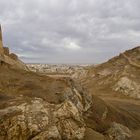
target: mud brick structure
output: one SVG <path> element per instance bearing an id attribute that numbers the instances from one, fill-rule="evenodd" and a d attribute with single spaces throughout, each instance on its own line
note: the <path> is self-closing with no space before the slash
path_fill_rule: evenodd
<path id="1" fill-rule="evenodd" d="M 13 53 L 10 53 L 9 48 L 7 47 L 3 47 L 2 33 L 2 29 L 0 24 L 0 67 L 2 63 L 3 66 L 3 64 L 7 64 L 12 67 L 18 69 L 16 68 L 21 69 L 28 70 L 26 65 L 20 60 L 19 59 L 17 55 Z"/>
<path id="2" fill-rule="evenodd" d="M 2 33 L 1 24 L 0 26 L 0 54 L 4 53 L 3 52 L 3 46 L 2 37 Z"/>

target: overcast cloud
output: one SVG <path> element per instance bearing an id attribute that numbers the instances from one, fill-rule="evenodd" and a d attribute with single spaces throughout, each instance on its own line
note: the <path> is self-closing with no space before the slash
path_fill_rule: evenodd
<path id="1" fill-rule="evenodd" d="M 134 47 L 140 45 L 140 0 L 0 0 L 0 23 L 2 24 L 3 32 L 3 38 L 5 46 L 8 46 L 12 52 L 17 53 L 24 62 L 31 62 L 54 63 L 97 63 L 105 61 L 115 55 L 123 51 Z"/>

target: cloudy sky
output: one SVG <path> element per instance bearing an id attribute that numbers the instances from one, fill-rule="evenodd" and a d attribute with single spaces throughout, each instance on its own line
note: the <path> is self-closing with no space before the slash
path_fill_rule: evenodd
<path id="1" fill-rule="evenodd" d="M 103 62 L 115 55 L 116 55 L 123 51 L 134 47 L 140 44 L 140 0 L 0 0 L 0 23 L 2 24 L 4 45 L 9 47 L 11 51 L 19 55 L 21 59 L 25 62 L 60 63 L 98 63 Z"/>

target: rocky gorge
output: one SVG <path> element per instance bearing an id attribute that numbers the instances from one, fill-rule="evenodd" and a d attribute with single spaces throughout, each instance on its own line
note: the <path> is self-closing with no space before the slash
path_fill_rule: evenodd
<path id="1" fill-rule="evenodd" d="M 77 66 L 73 68 L 69 66 L 63 69 L 61 74 L 61 66 L 58 73 L 55 71 L 47 72 L 43 70 L 35 71 L 38 68 L 32 68 L 23 63 L 15 54 L 9 55 L 9 49 L 3 47 L 2 39 L 2 35 L 1 33 L 0 52 L 0 125 L 0 140 L 139 140 L 140 136 L 139 134 L 140 130 L 140 107 L 139 94 L 140 90 L 139 85 L 140 81 L 139 80 L 139 62 L 140 51 L 139 47 L 130 50 L 119 56 L 112 59 L 105 63 L 95 66 Z"/>

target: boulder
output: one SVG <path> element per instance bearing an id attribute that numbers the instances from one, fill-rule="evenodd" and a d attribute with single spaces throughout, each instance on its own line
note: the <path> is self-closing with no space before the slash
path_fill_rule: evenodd
<path id="1" fill-rule="evenodd" d="M 127 140 L 132 137 L 132 133 L 130 129 L 129 131 L 129 128 L 121 124 L 114 122 L 113 121 L 111 128 L 107 131 L 109 132 L 107 132 L 110 139 L 111 140 Z"/>
<path id="2" fill-rule="evenodd" d="M 4 53 L 5 55 L 9 56 L 9 48 L 7 47 L 3 47 Z"/>
<path id="3" fill-rule="evenodd" d="M 121 93 L 125 95 L 133 98 L 140 99 L 140 87 L 139 83 L 137 83 L 134 81 L 125 76 L 126 77 L 121 77 L 115 85 L 114 84 L 113 90 Z"/>
<path id="4" fill-rule="evenodd" d="M 18 60 L 18 56 L 16 54 L 12 53 L 8 56 L 10 56 L 10 58 L 14 60 Z"/>

